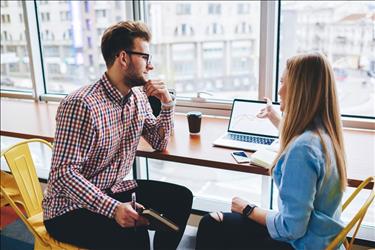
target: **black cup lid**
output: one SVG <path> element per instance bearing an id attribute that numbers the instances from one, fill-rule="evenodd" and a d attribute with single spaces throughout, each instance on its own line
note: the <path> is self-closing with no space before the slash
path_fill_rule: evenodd
<path id="1" fill-rule="evenodd" d="M 202 113 L 198 111 L 191 111 L 187 113 L 187 116 L 196 116 L 201 117 L 202 115 Z"/>

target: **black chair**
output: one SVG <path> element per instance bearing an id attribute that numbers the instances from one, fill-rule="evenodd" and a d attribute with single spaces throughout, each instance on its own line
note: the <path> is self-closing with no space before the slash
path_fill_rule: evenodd
<path id="1" fill-rule="evenodd" d="M 148 98 L 154 115 L 156 117 L 160 114 L 161 108 L 161 103 L 159 99 L 153 96 L 149 96 Z M 176 93 L 174 89 L 170 89 L 168 90 L 171 95 L 175 97 L 176 95 Z"/>
<path id="2" fill-rule="evenodd" d="M 161 103 L 159 99 L 153 96 L 149 96 L 148 99 L 150 103 L 151 108 L 152 108 L 153 114 L 156 118 L 160 113 L 161 109 Z"/>

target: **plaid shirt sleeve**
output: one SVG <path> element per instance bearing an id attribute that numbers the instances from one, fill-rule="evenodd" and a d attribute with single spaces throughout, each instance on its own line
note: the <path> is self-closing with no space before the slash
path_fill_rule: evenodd
<path id="1" fill-rule="evenodd" d="M 97 187 L 84 177 L 80 172 L 83 163 L 87 158 L 90 148 L 92 142 L 95 137 L 95 131 L 89 108 L 83 101 L 76 99 L 72 99 L 67 101 L 63 101 L 58 110 L 56 120 L 56 131 L 51 173 L 50 180 L 56 182 L 62 193 L 69 199 L 85 208 L 113 219 L 115 210 L 119 202 L 105 194 Z"/>
<path id="2" fill-rule="evenodd" d="M 146 102 L 146 116 L 142 135 L 151 146 L 155 149 L 161 151 L 166 149 L 170 136 L 171 132 L 173 128 L 173 124 L 172 122 L 174 111 L 174 107 L 170 108 L 166 108 L 162 107 L 160 114 L 157 118 L 152 114 L 152 110 L 150 106 L 149 102 Z"/>

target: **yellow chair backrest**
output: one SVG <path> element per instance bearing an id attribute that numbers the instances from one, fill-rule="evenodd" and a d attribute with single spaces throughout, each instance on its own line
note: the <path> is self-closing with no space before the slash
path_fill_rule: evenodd
<path id="1" fill-rule="evenodd" d="M 374 184 L 369 196 L 357 213 L 354 216 L 351 220 L 342 230 L 331 243 L 327 246 L 326 250 L 330 250 L 335 249 L 342 243 L 343 243 L 346 249 L 351 249 L 359 229 L 369 207 L 373 201 L 375 197 L 375 186 Z M 362 182 L 357 188 L 349 197 L 345 202 L 342 207 L 343 212 L 353 200 L 364 187 L 366 187 L 369 183 L 374 182 L 374 176 L 371 176 Z M 353 229 L 356 224 L 354 232 L 351 239 L 350 244 L 346 238 L 348 233 Z"/>
<path id="2" fill-rule="evenodd" d="M 4 157 L 12 174 L 20 195 L 23 201 L 23 206 L 26 212 L 26 217 L 22 212 L 10 195 L 6 186 L 1 183 L 1 193 L 25 224 L 35 238 L 34 249 L 65 249 L 67 250 L 80 249 L 74 246 L 56 241 L 48 235 L 43 223 L 43 218 L 42 203 L 43 195 L 29 148 L 28 143 L 35 142 L 43 143 L 52 149 L 52 145 L 46 141 L 39 139 L 29 139 L 21 142 L 1 152 L 1 157 Z"/>
<path id="3" fill-rule="evenodd" d="M 17 184 L 20 193 L 23 198 L 25 207 L 28 217 L 30 217 L 42 212 L 42 202 L 43 196 L 36 172 L 29 148 L 28 143 L 38 141 L 46 144 L 51 148 L 53 147 L 46 141 L 34 139 L 30 140 L 24 141 L 13 146 L 5 151 L 2 155 L 5 159 L 12 174 Z"/>

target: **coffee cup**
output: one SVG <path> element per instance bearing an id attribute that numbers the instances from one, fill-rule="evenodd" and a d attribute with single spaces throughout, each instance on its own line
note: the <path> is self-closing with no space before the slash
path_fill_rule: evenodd
<path id="1" fill-rule="evenodd" d="M 202 113 L 198 111 L 192 111 L 187 113 L 187 118 L 189 127 L 189 131 L 191 135 L 196 135 L 200 133 L 201 121 L 202 117 Z"/>

